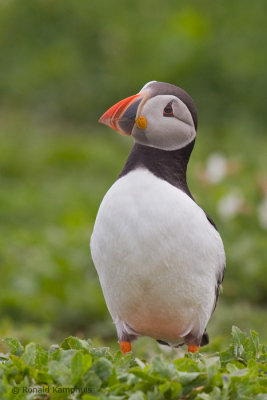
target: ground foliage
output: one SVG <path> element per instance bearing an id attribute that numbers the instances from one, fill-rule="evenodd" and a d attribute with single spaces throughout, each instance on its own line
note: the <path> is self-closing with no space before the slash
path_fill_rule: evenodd
<path id="1" fill-rule="evenodd" d="M 182 358 L 172 360 L 160 355 L 156 356 L 148 363 L 136 358 L 131 354 L 124 356 L 119 352 L 115 353 L 104 347 L 94 347 L 90 340 L 82 340 L 75 337 L 67 337 L 60 346 L 53 346 L 47 351 L 35 343 L 29 343 L 24 348 L 16 338 L 6 338 L 5 342 L 11 351 L 8 355 L 1 354 L 0 375 L 1 379 L 0 388 L 1 399 L 76 399 L 91 400 L 95 399 L 130 400 L 190 399 L 203 400 L 229 399 L 238 400 L 265 400 L 267 396 L 267 347 L 259 344 L 258 334 L 252 330 L 248 336 L 237 328 L 232 327 L 232 342 L 226 350 L 212 355 L 198 353 L 191 355 L 187 354 Z"/>

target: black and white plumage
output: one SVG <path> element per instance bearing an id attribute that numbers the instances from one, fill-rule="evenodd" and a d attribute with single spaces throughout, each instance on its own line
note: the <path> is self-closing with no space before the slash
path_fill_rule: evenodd
<path id="1" fill-rule="evenodd" d="M 104 123 L 123 134 L 132 135 L 135 141 L 132 151 L 118 179 L 109 190 L 100 205 L 91 239 L 91 251 L 107 305 L 116 327 L 120 344 L 129 343 L 140 335 L 149 336 L 157 340 L 174 345 L 185 343 L 193 350 L 206 341 L 205 328 L 216 306 L 225 267 L 225 255 L 222 240 L 213 222 L 195 202 L 187 186 L 186 171 L 189 158 L 195 142 L 197 123 L 197 113 L 192 99 L 185 91 L 171 84 L 153 81 L 145 85 L 139 94 L 123 100 L 112 107 L 101 117 L 100 122 Z M 125 347 L 121 346 L 123 352 L 129 351 L 131 346 Z"/>

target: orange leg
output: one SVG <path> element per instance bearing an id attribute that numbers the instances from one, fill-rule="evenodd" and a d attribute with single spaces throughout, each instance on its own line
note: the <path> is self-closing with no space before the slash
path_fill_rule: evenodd
<path id="1" fill-rule="evenodd" d="M 197 352 L 199 348 L 198 346 L 194 345 L 188 345 L 188 352 L 193 353 Z"/>
<path id="2" fill-rule="evenodd" d="M 121 343 L 120 341 L 120 347 L 123 355 L 124 354 L 125 354 L 131 351 L 131 343 L 126 341 L 122 341 Z"/>

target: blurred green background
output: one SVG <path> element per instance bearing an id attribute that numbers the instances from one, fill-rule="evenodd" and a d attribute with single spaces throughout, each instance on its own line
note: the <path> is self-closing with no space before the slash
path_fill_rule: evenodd
<path id="1" fill-rule="evenodd" d="M 89 241 L 98 207 L 105 193 L 117 177 L 126 160 L 132 144 L 131 139 L 122 137 L 106 127 L 97 124 L 98 117 L 112 104 L 139 91 L 146 82 L 152 80 L 166 81 L 182 87 L 194 98 L 199 114 L 198 138 L 189 167 L 189 185 L 197 201 L 215 220 L 224 241 L 227 257 L 227 269 L 219 305 L 208 326 L 211 338 L 211 349 L 222 346 L 229 335 L 231 325 L 237 325 L 244 330 L 254 329 L 260 332 L 263 341 L 267 339 L 266 322 L 267 286 L 267 177 L 266 90 L 267 84 L 266 25 L 267 3 L 263 0 L 252 3 L 247 0 L 216 2 L 209 0 L 154 1 L 66 0 L 2 0 L 0 4 L 0 256 L 1 269 L 0 312 L 0 337 L 16 335 L 23 341 L 35 340 L 43 344 L 53 343 L 71 334 L 93 338 L 102 343 L 116 343 L 116 334 L 106 308 L 89 250 Z M 149 340 L 142 346 L 155 346 Z"/>

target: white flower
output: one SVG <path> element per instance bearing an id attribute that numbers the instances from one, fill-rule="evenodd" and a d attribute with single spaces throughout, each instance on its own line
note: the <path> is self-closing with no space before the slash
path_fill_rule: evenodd
<path id="1" fill-rule="evenodd" d="M 218 213 L 222 218 L 229 219 L 229 220 L 235 217 L 236 215 L 241 213 L 244 205 L 244 199 L 243 195 L 239 192 L 233 191 L 235 192 L 229 192 L 228 194 L 221 198 L 217 206 L 217 209 Z"/>
<path id="2" fill-rule="evenodd" d="M 225 157 L 221 154 L 217 153 L 214 153 L 209 156 L 207 162 L 205 174 L 208 181 L 212 183 L 217 183 L 221 181 L 226 175 L 227 171 L 227 161 Z"/>
<path id="3" fill-rule="evenodd" d="M 261 203 L 258 208 L 258 216 L 260 225 L 262 228 L 267 230 L 267 195 L 266 195 Z"/>

